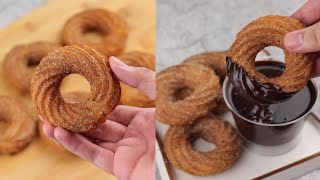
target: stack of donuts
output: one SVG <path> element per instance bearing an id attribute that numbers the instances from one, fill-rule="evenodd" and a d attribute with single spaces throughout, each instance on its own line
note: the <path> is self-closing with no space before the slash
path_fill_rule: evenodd
<path id="1" fill-rule="evenodd" d="M 206 52 L 192 56 L 183 61 L 183 63 L 163 70 L 158 73 L 156 78 L 157 84 L 156 118 L 161 122 L 170 125 L 170 126 L 164 137 L 164 151 L 168 159 L 172 165 L 194 175 L 203 175 L 214 174 L 225 170 L 231 167 L 236 161 L 240 157 L 241 151 L 242 140 L 235 129 L 226 121 L 225 121 L 216 116 L 229 110 L 223 100 L 221 86 L 223 81 L 226 76 L 226 59 L 228 51 L 222 52 Z M 192 144 L 198 137 L 216 145 L 216 148 L 207 152 L 202 152 L 195 149 Z"/>
<path id="2" fill-rule="evenodd" d="M 74 15 L 65 23 L 61 33 L 63 44 L 58 44 L 51 42 L 40 41 L 27 44 L 17 45 L 10 50 L 5 57 L 2 65 L 3 71 L 3 75 L 8 84 L 16 89 L 21 95 L 26 96 L 30 95 L 35 105 L 37 112 L 53 126 L 60 126 L 70 131 L 79 133 L 88 131 L 97 127 L 105 121 L 104 117 L 114 109 L 118 103 L 128 105 L 142 107 L 152 107 L 155 103 L 136 89 L 130 87 L 120 83 L 109 67 L 108 60 L 109 56 L 117 56 L 126 63 L 133 66 L 142 66 L 154 70 L 155 66 L 155 59 L 154 55 L 137 51 L 124 53 L 129 32 L 129 26 L 125 20 L 117 14 L 104 9 L 89 9 Z M 4 123 L 6 128 L 0 137 L 0 154 L 14 154 L 24 149 L 36 136 L 37 132 L 36 125 L 37 123 L 30 113 L 28 108 L 18 99 L 6 96 L 0 96 L 1 105 L 0 112 L 1 119 Z M 86 78 L 91 86 L 91 93 L 83 92 L 71 92 L 64 94 L 60 94 L 60 86 L 63 78 L 74 73 L 79 74 Z M 49 139 L 42 133 L 42 122 L 38 120 L 38 125 L 41 139 L 48 144 L 60 151 L 67 151 Z M 93 32 L 100 35 L 99 41 L 88 38 L 87 34 Z"/>

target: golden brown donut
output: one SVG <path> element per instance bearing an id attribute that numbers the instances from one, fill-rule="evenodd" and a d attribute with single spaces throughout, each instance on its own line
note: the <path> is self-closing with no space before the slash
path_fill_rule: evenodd
<path id="1" fill-rule="evenodd" d="M 228 56 L 229 52 L 230 51 L 222 51 L 220 52 L 205 52 L 191 56 L 183 61 L 183 63 L 190 63 L 194 64 L 203 65 L 210 68 L 211 69 L 219 76 L 220 80 L 222 83 L 227 74 L 226 67 L 226 57 Z"/>
<path id="2" fill-rule="evenodd" d="M 120 54 L 124 50 L 129 31 L 129 27 L 125 20 L 116 14 L 112 12 L 102 9 L 91 9 L 79 13 L 70 18 L 65 24 L 62 32 L 62 36 L 63 40 L 66 45 L 79 44 L 84 44 L 89 46 L 97 50 L 103 54 L 108 57 Z M 92 32 L 92 31 L 97 32 L 103 36 L 101 42 L 92 42 L 84 37 L 85 33 Z"/>
<path id="3" fill-rule="evenodd" d="M 190 124 L 198 117 L 207 114 L 207 112 L 211 110 L 217 106 L 216 101 L 218 94 L 221 90 L 219 82 L 219 77 L 210 69 L 202 66 L 191 64 L 182 64 L 170 67 L 158 73 L 156 79 L 157 87 L 156 114 L 156 118 L 160 121 L 167 124 L 175 126 L 178 125 L 185 125 Z M 178 95 L 182 89 L 187 89 L 191 91 L 190 95 L 180 100 Z"/>
<path id="4" fill-rule="evenodd" d="M 238 33 L 235 41 L 230 48 L 230 52 L 232 61 L 245 70 L 250 76 L 255 78 L 260 84 L 270 83 L 279 87 L 280 87 L 283 92 L 289 93 L 298 91 L 303 88 L 311 77 L 313 64 L 312 57 L 310 54 L 301 54 L 289 52 L 285 50 L 283 42 L 283 39 L 287 33 L 304 28 L 305 26 L 300 22 L 292 17 L 278 16 L 271 15 L 259 18 L 253 21 L 246 26 Z M 286 67 L 282 75 L 274 78 L 269 78 L 256 70 L 254 64 L 255 58 L 258 52 L 268 46 L 275 46 L 284 49 Z"/>
<path id="5" fill-rule="evenodd" d="M 194 55 L 186 59 L 183 63 L 189 63 L 206 66 L 207 67 L 211 69 L 219 76 L 220 80 L 220 84 L 222 85 L 225 78 L 227 74 L 226 67 L 226 58 L 228 55 L 229 51 L 223 51 L 221 52 L 206 52 Z M 213 109 L 214 114 L 215 113 L 221 113 L 226 112 L 229 110 L 223 98 L 222 91 L 220 91 L 217 100 L 217 107 Z"/>
<path id="6" fill-rule="evenodd" d="M 43 141 L 48 145 L 52 147 L 58 151 L 61 152 L 70 152 L 62 146 L 56 143 L 45 135 L 42 128 L 43 127 L 43 123 L 42 121 L 38 121 L 38 124 L 40 139 Z M 66 102 L 73 103 L 77 103 L 86 100 L 90 95 L 89 93 L 83 92 L 70 92 L 63 94 L 63 97 Z"/>
<path id="7" fill-rule="evenodd" d="M 30 85 L 31 79 L 35 71 L 34 66 L 38 65 L 43 57 L 47 55 L 50 52 L 60 47 L 56 44 L 48 42 L 35 42 L 28 44 L 22 45 L 18 45 L 12 48 L 6 55 L 4 59 L 3 66 L 3 75 L 7 81 L 21 92 L 24 93 L 30 93 Z"/>
<path id="8" fill-rule="evenodd" d="M 120 86 L 119 81 L 110 69 L 107 58 L 98 52 L 84 45 L 72 45 L 59 48 L 45 56 L 37 68 L 31 82 L 31 95 L 37 110 L 40 115 L 51 124 L 54 126 L 59 126 L 76 133 L 86 132 L 91 129 L 97 128 L 100 124 L 104 123 L 106 119 L 106 115 L 110 113 L 116 106 L 120 98 Z M 68 75 L 75 73 L 81 75 L 87 79 L 91 86 L 91 95 L 87 100 L 77 103 L 69 103 L 63 100 L 60 91 L 60 85 L 63 79 Z"/>
<path id="9" fill-rule="evenodd" d="M 243 142 L 237 132 L 229 123 L 211 115 L 207 115 L 207 116 L 200 118 L 191 125 L 185 126 L 170 127 L 165 136 L 164 143 L 164 150 L 168 159 L 174 166 L 194 175 L 204 175 L 213 174 L 224 171 L 232 166 L 240 156 L 241 152 L 241 146 Z M 216 148 L 207 152 L 202 152 L 193 148 L 192 144 L 198 137 L 216 145 Z"/>
<path id="10" fill-rule="evenodd" d="M 14 154 L 24 149 L 32 141 L 36 134 L 36 122 L 32 118 L 29 112 L 27 107 L 22 104 L 21 102 L 9 97 L 5 96 L 0 96 L 0 121 L 4 121 L 5 125 L 3 129 L 1 129 L 0 142 L 0 154 Z"/>
<path id="11" fill-rule="evenodd" d="M 135 88 L 133 88 L 123 83 L 120 83 L 122 92 L 122 97 L 121 95 L 120 103 L 126 105 L 140 107 L 153 107 L 155 106 L 155 102 L 146 96 L 139 90 Z M 133 51 L 133 52 L 126 53 L 119 56 L 117 57 L 125 63 L 131 66 L 138 67 L 144 67 L 149 69 L 153 71 L 155 70 L 155 55 L 137 51 Z"/>

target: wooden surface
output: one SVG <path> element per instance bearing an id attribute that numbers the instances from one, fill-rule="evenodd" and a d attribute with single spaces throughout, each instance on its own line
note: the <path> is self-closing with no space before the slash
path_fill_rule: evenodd
<path id="1" fill-rule="evenodd" d="M 17 21 L 0 30 L 0 62 L 4 56 L 14 45 L 36 41 L 43 40 L 61 43 L 60 32 L 65 21 L 75 13 L 88 8 L 104 8 L 116 12 L 126 19 L 130 26 L 130 33 L 127 44 L 126 51 L 139 50 L 154 53 L 155 47 L 155 0 L 72 0 L 68 1 L 60 0 L 51 0 L 24 17 Z M 32 142 L 32 144 L 19 154 L 12 156 L 0 155 L 0 179 L 8 179 L 12 180 L 19 179 L 30 180 L 57 179 L 61 180 L 66 179 L 81 179 L 116 179 L 116 178 L 104 172 L 98 168 L 90 164 L 71 154 L 60 153 L 46 144 L 38 138 Z M 34 119 L 36 120 L 36 115 L 29 95 L 21 95 L 4 80 L 2 74 L 2 68 L 0 68 L 0 95 L 7 95 L 18 98 L 24 101 L 33 112 Z M 81 90 L 88 89 L 88 85 L 77 75 L 66 80 L 62 87 L 64 91 Z"/>

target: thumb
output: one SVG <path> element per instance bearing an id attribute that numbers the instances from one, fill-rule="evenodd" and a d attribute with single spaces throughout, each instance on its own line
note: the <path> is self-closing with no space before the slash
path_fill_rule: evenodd
<path id="1" fill-rule="evenodd" d="M 313 25 L 303 29 L 288 33 L 285 37 L 284 40 L 284 45 L 288 51 L 299 53 L 306 53 L 320 51 L 320 23 L 317 23 Z"/>
<path id="2" fill-rule="evenodd" d="M 112 70 L 120 81 L 130 86 L 138 89 L 144 93 L 147 96 L 152 99 L 155 99 L 156 95 L 155 90 L 155 72 L 143 67 L 138 67 L 128 66 L 118 59 L 113 56 L 109 58 L 109 63 Z"/>

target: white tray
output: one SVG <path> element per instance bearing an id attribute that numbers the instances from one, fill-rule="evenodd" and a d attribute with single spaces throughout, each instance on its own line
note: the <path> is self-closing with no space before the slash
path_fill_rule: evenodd
<path id="1" fill-rule="evenodd" d="M 156 150 L 157 162 L 157 170 L 162 180 L 173 179 L 180 180 L 194 180 L 192 179 L 208 180 L 213 178 L 218 179 L 231 180 L 238 179 L 236 180 L 249 179 L 283 179 L 281 180 L 296 178 L 314 170 L 320 168 L 320 119 L 317 117 L 320 117 L 317 113 L 311 113 L 302 132 L 302 139 L 296 148 L 285 154 L 277 156 L 264 156 L 256 154 L 244 148 L 240 158 L 233 167 L 219 174 L 206 176 L 194 176 L 187 173 L 170 165 L 166 167 L 165 164 L 166 159 L 164 154 L 161 153 L 161 142 L 168 127 L 168 126 L 158 122 L 156 123 L 157 132 L 159 136 Z M 221 117 L 227 120 L 234 125 L 234 121 L 232 117 L 231 113 L 227 113 Z M 200 144 L 196 144 L 197 147 Z"/>

